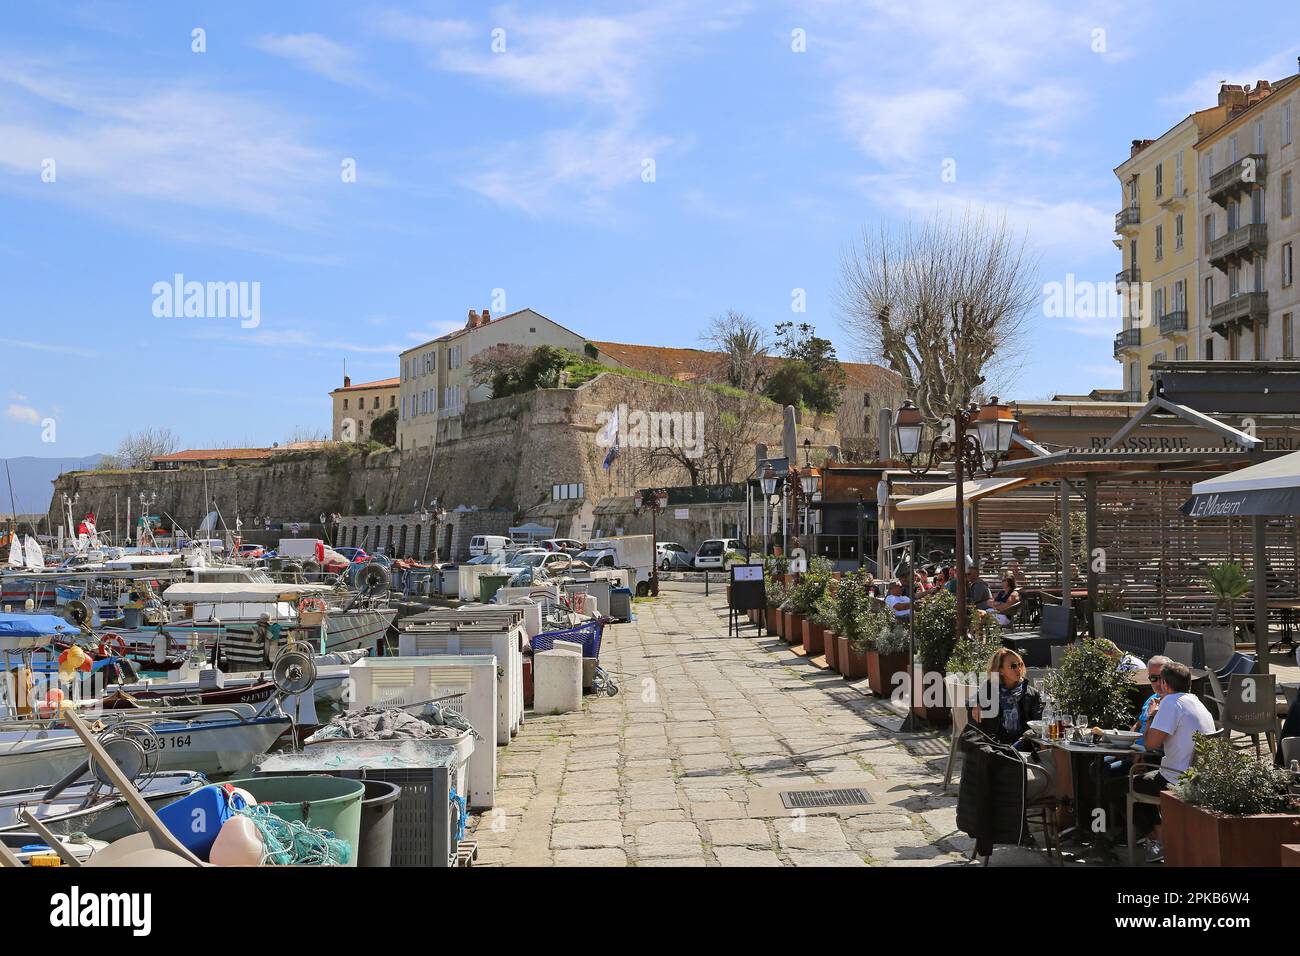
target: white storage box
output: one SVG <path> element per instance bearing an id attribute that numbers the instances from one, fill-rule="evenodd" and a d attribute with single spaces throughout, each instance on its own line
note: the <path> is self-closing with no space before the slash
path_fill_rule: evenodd
<path id="1" fill-rule="evenodd" d="M 461 694 L 465 699 L 465 717 L 483 738 L 483 745 L 476 747 L 468 762 L 467 781 L 469 805 L 475 808 L 490 808 L 494 805 L 496 770 L 496 747 L 491 745 L 496 740 L 497 686 L 497 661 L 495 656 L 485 655 L 463 656 L 365 658 L 349 669 L 352 691 L 350 709 L 360 709 L 370 706 L 403 706 Z"/>
<path id="2" fill-rule="evenodd" d="M 399 654 L 403 657 L 420 657 L 434 655 L 495 655 L 498 665 L 496 744 L 505 746 L 518 731 L 523 718 L 523 628 L 515 626 L 502 627 L 490 622 L 462 625 L 427 622 L 409 626 L 399 633 Z"/>

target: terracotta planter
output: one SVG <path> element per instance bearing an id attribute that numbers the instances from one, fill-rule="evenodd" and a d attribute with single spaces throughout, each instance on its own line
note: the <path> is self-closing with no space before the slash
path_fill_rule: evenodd
<path id="1" fill-rule="evenodd" d="M 825 629 L 819 624 L 810 619 L 804 619 L 802 626 L 802 642 L 806 655 L 810 657 L 821 655 L 824 651 L 824 637 Z"/>
<path id="2" fill-rule="evenodd" d="M 837 658 L 838 636 L 832 631 L 825 631 L 823 637 L 824 650 L 828 667 L 831 670 L 838 671 Z"/>
<path id="3" fill-rule="evenodd" d="M 887 697 L 892 695 L 896 686 L 894 675 L 907 670 L 907 652 L 900 652 L 883 655 L 875 651 L 868 651 L 867 656 L 868 679 L 872 692 L 878 696 Z"/>
<path id="4" fill-rule="evenodd" d="M 781 612 L 777 608 L 769 607 L 765 609 L 765 618 L 766 630 L 768 635 L 779 635 L 780 631 Z"/>
<path id="5" fill-rule="evenodd" d="M 522 668 L 522 685 L 524 704 L 531 707 L 533 702 L 533 659 L 531 656 L 523 657 Z"/>
<path id="6" fill-rule="evenodd" d="M 786 612 L 783 628 L 783 638 L 790 644 L 796 644 L 801 643 L 802 637 L 802 617 L 794 612 Z"/>
<path id="7" fill-rule="evenodd" d="M 1300 814 L 1266 814 L 1247 816 L 1229 816 L 1211 812 L 1186 803 L 1172 793 L 1164 792 L 1160 795 L 1162 835 L 1166 864 L 1170 866 L 1237 867 L 1279 867 L 1282 862 L 1282 845 L 1300 840 Z"/>
<path id="8" fill-rule="evenodd" d="M 951 723 L 951 714 L 947 700 L 947 691 L 941 680 L 932 685 L 924 683 L 924 676 L 912 668 L 907 668 L 912 674 L 912 713 L 932 724 L 945 725 Z"/>
<path id="9" fill-rule="evenodd" d="M 855 650 L 852 642 L 845 638 L 840 638 L 845 642 L 837 648 L 837 659 L 840 666 L 840 672 L 846 679 L 857 680 L 867 676 L 868 672 L 867 652 Z"/>

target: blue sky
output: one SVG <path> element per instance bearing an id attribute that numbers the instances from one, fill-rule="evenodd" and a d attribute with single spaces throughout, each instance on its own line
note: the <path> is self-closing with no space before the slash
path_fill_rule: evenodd
<path id="1" fill-rule="evenodd" d="M 0 43 L 0 354 L 6 356 L 0 455 L 70 456 L 112 450 L 125 432 L 148 425 L 172 427 L 189 447 L 281 441 L 297 429 L 328 429 L 328 390 L 340 383 L 344 360 L 355 382 L 397 374 L 397 351 L 463 324 L 467 309 L 531 307 L 591 338 L 689 347 L 710 315 L 734 307 L 769 325 L 792 318 L 811 322 L 852 358 L 836 304 L 840 256 L 862 230 L 973 204 L 1025 231 L 1040 255 L 1042 281 L 1110 280 L 1119 267 L 1111 225 L 1121 197 L 1112 173 L 1135 137 L 1156 136 L 1213 99 L 1219 81 L 1274 80 L 1297 70 L 1293 5 L 1255 3 L 1250 20 L 1278 30 L 1220 30 L 1221 4 L 880 2 L 519 4 L 421 3 L 132 4 L 105 2 L 6 5 Z M 1053 320 L 1038 315 L 1016 349 L 1025 361 L 1012 393 L 1023 399 L 1120 383 L 1112 318 Z M 156 317 L 152 287 L 181 273 L 187 280 L 260 283 L 259 325 L 244 329 L 236 318 Z M 791 314 L 794 289 L 806 290 L 807 314 Z"/>

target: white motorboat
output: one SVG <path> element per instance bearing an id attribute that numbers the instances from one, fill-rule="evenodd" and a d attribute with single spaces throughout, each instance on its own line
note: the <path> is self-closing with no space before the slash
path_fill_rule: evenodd
<path id="1" fill-rule="evenodd" d="M 44 799 L 48 788 L 41 787 L 0 792 L 0 833 L 26 830 L 29 826 L 19 815 L 25 808 L 55 835 L 69 835 L 80 831 L 97 840 L 111 841 L 137 832 L 138 826 L 122 798 L 95 780 L 71 785 L 48 800 Z M 154 773 L 137 784 L 137 788 L 148 803 L 156 810 L 209 783 L 203 774 L 190 771 Z"/>

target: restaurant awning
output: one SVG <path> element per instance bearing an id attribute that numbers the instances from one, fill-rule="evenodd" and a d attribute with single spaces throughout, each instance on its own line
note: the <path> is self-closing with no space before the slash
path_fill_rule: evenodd
<path id="1" fill-rule="evenodd" d="M 1300 451 L 1195 483 L 1192 487 L 1193 497 L 1179 509 L 1192 518 L 1210 517 L 1300 515 Z"/>
<path id="2" fill-rule="evenodd" d="M 892 507 L 898 511 L 912 511 L 954 508 L 956 503 L 956 484 L 895 503 Z M 968 504 L 990 494 L 1005 491 L 1027 483 L 1031 480 L 1027 478 L 1011 477 L 1013 478 L 982 478 L 964 482 L 963 487 L 964 500 Z"/>

